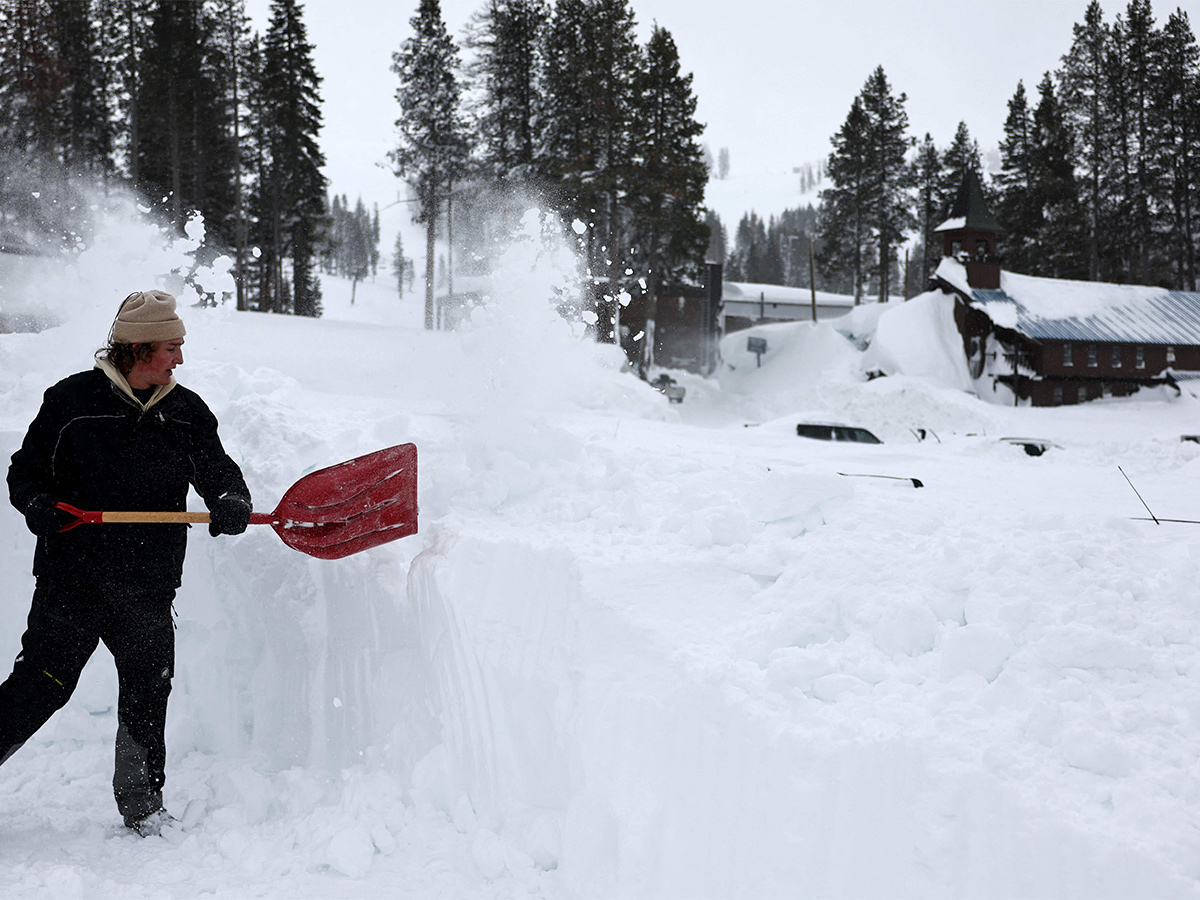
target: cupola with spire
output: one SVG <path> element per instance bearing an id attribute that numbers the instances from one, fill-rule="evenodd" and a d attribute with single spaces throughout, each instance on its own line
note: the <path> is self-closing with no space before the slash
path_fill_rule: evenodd
<path id="1" fill-rule="evenodd" d="M 935 233 L 942 233 L 944 242 L 943 255 L 961 261 L 966 267 L 968 284 L 973 288 L 988 289 L 999 289 L 1001 268 L 997 248 L 997 236 L 1004 231 L 988 209 L 979 176 L 974 170 L 968 170 L 947 219 L 935 229 Z"/>

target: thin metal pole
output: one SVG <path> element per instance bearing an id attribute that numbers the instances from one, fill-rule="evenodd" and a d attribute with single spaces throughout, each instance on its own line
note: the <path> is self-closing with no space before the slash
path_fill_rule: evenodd
<path id="1" fill-rule="evenodd" d="M 1145 508 L 1146 508 L 1155 524 L 1162 524 L 1150 509 L 1148 505 L 1137 490 L 1121 466 L 1118 466 L 1118 469 L 1134 491 Z"/>

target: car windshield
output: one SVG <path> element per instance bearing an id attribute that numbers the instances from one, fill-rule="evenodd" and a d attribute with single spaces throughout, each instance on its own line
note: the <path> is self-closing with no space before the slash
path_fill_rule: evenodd
<path id="1" fill-rule="evenodd" d="M 833 440 L 833 427 L 828 425 L 804 424 L 797 424 L 797 434 L 802 437 L 823 440 Z"/>
<path id="2" fill-rule="evenodd" d="M 865 429 L 853 427 L 839 427 L 835 429 L 835 440 L 875 444 L 882 443 L 879 439 L 870 432 Z"/>
<path id="3" fill-rule="evenodd" d="M 796 426 L 798 435 L 807 438 L 821 440 L 878 444 L 882 443 L 877 437 L 867 430 L 859 427 L 807 423 L 801 423 Z"/>

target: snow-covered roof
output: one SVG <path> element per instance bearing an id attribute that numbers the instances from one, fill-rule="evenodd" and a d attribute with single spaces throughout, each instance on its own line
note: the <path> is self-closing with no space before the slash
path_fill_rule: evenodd
<path id="1" fill-rule="evenodd" d="M 812 301 L 812 292 L 810 288 L 788 287 L 770 284 L 734 282 L 724 281 L 722 285 L 722 300 L 774 304 L 810 305 Z M 816 296 L 817 303 L 822 306 L 839 306 L 854 307 L 853 296 L 817 291 Z"/>
<path id="2" fill-rule="evenodd" d="M 966 226 L 966 220 L 965 216 L 949 218 L 934 229 L 935 233 L 939 233 L 944 231 L 964 229 Z"/>
<path id="3" fill-rule="evenodd" d="M 963 264 L 945 257 L 934 274 L 967 297 L 996 324 L 1038 340 L 1069 340 L 1130 343 L 1200 345 L 1200 293 L 1170 290 L 1156 287 L 1077 281 L 1029 276 L 1002 271 L 1000 290 L 988 290 L 969 287 Z"/>

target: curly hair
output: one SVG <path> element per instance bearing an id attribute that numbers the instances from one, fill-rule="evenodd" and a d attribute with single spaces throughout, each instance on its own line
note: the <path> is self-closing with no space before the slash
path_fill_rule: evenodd
<path id="1" fill-rule="evenodd" d="M 150 360 L 161 342 L 129 344 L 110 340 L 106 347 L 96 351 L 95 355 L 97 359 L 106 359 L 110 362 L 124 375 L 128 375 L 138 361 L 146 362 Z"/>

